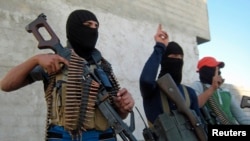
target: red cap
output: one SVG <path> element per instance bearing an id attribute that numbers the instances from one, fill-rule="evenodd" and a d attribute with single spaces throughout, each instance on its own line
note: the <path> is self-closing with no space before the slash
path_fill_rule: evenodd
<path id="1" fill-rule="evenodd" d="M 218 65 L 219 68 L 223 68 L 225 64 L 224 63 L 224 62 L 217 61 L 215 58 L 211 57 L 203 57 L 198 63 L 197 68 L 198 70 L 197 71 L 198 73 L 200 69 L 205 66 L 210 67 L 217 67 Z"/>

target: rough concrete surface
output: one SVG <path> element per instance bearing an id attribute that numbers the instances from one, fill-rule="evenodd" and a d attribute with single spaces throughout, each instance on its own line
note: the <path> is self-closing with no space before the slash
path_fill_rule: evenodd
<path id="1" fill-rule="evenodd" d="M 191 0 L 187 1 L 179 0 L 166 0 L 162 1 L 158 0 L 136 0 L 132 1 L 120 0 L 107 0 L 103 1 L 97 0 L 45 0 L 41 1 L 35 0 L 0 0 L 0 7 L 0 78 L 2 78 L 10 69 L 34 55 L 40 53 L 50 52 L 50 50 L 39 50 L 37 47 L 38 43 L 32 34 L 26 32 L 25 27 L 41 13 L 44 13 L 47 17 L 47 21 L 60 39 L 62 45 L 66 45 L 65 29 L 65 25 L 68 14 L 75 9 L 88 9 L 95 13 L 100 23 L 99 36 L 97 47 L 111 64 L 122 87 L 126 87 L 133 95 L 136 102 L 135 106 L 137 106 L 145 119 L 139 88 L 139 78 L 143 65 L 153 50 L 154 42 L 154 37 L 158 24 L 161 23 L 170 36 L 170 40 L 176 41 L 183 47 L 185 55 L 184 57 L 185 61 L 183 71 L 183 84 L 189 84 L 194 80 L 198 79 L 196 72 L 196 64 L 199 57 L 198 44 L 209 41 L 210 35 L 208 21 L 207 6 L 205 0 Z M 37 82 L 24 88 L 9 93 L 0 91 L 0 141 L 11 141 L 15 140 L 26 141 L 44 141 L 45 127 L 46 106 L 41 82 Z M 136 129 L 134 133 L 138 140 L 143 140 L 142 132 L 144 125 L 135 109 Z M 129 125 L 129 118 L 125 120 Z M 237 88 L 233 90 L 240 92 Z M 249 91 L 243 90 L 249 94 Z M 236 88 L 231 86 L 230 88 Z"/>

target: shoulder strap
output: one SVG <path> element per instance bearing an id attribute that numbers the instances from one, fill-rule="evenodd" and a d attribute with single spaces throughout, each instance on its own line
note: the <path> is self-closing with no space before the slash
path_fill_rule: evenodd
<path id="1" fill-rule="evenodd" d="M 169 103 L 168 102 L 167 95 L 165 94 L 161 91 L 160 93 L 161 97 L 162 107 L 163 107 L 163 111 L 167 113 L 170 113 Z"/>
<path id="2" fill-rule="evenodd" d="M 185 96 L 185 97 L 186 104 L 189 108 L 191 104 L 190 102 L 190 99 L 187 88 L 183 85 L 182 86 Z"/>

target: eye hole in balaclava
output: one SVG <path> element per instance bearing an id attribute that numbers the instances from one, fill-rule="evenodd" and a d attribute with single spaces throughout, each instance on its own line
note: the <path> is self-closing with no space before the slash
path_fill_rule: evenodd
<path id="1" fill-rule="evenodd" d="M 167 73 L 169 73 L 172 77 L 176 84 L 179 85 L 181 83 L 182 77 L 183 59 L 171 58 L 168 57 L 168 55 L 173 54 L 179 54 L 184 55 L 181 47 L 178 43 L 174 42 L 169 42 L 169 43 L 165 52 L 163 55 L 161 63 L 161 69 L 158 78 L 159 78 Z"/>
<path id="2" fill-rule="evenodd" d="M 201 82 L 204 83 L 208 84 L 212 84 L 212 80 L 215 74 L 215 72 L 216 68 L 214 67 L 203 66 L 199 71 L 199 77 Z M 221 75 L 221 71 L 219 69 L 218 75 Z"/>
<path id="3" fill-rule="evenodd" d="M 87 26 L 84 26 L 83 23 L 89 20 L 92 20 L 97 22 L 99 26 L 99 23 L 95 15 L 91 12 L 87 10 L 74 10 L 69 16 L 66 25 L 66 35 L 68 39 L 68 40 L 72 46 L 72 47 L 76 53 L 80 56 L 84 58 L 88 57 L 90 52 L 95 49 L 95 47 L 98 37 L 98 28 L 91 28 Z"/>

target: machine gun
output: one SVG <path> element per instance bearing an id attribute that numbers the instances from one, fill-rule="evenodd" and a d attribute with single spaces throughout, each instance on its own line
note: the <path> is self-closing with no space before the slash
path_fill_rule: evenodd
<path id="1" fill-rule="evenodd" d="M 242 98 L 240 107 L 243 108 L 247 108 L 245 107 L 250 108 L 250 97 L 248 96 L 243 96 Z"/>
<path id="2" fill-rule="evenodd" d="M 66 56 L 65 60 L 66 59 L 68 60 L 70 56 L 70 51 L 68 48 L 64 48 L 61 44 L 59 39 L 47 22 L 46 16 L 42 13 L 32 22 L 25 27 L 26 31 L 33 34 L 38 41 L 39 42 L 38 47 L 40 49 L 51 49 L 57 54 L 61 56 Z M 101 89 L 98 95 L 98 101 L 97 105 L 100 109 L 108 121 L 109 125 L 114 129 L 115 133 L 120 135 L 121 138 L 125 141 L 129 140 L 130 141 L 137 141 L 133 134 L 131 133 L 135 130 L 134 123 L 134 114 L 132 110 L 131 113 L 131 125 L 129 128 L 127 125 L 118 114 L 111 105 L 108 101 L 106 96 L 108 95 L 105 90 L 105 88 L 104 88 L 102 89 Z M 38 30 L 42 27 L 45 28 L 50 36 L 51 36 L 51 40 L 45 40 L 45 39 Z"/>
<path id="3" fill-rule="evenodd" d="M 207 141 L 207 135 L 199 120 L 195 117 L 191 110 L 185 105 L 185 101 L 183 97 L 182 98 L 181 93 L 173 80 L 170 74 L 167 73 L 167 74 L 163 76 L 157 80 L 157 83 L 160 88 L 167 96 L 170 100 L 176 104 L 177 108 L 177 109 L 180 113 L 184 114 L 191 123 L 192 127 L 193 127 L 197 137 L 199 140 L 200 141 Z"/>

